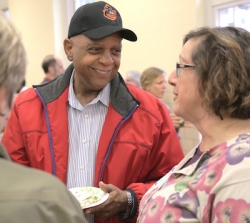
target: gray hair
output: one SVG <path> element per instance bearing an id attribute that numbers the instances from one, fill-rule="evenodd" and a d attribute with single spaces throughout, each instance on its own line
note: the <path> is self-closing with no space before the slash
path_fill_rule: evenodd
<path id="1" fill-rule="evenodd" d="M 3 12 L 0 12 L 0 65 L 1 63 L 0 70 L 0 87 L 5 88 L 6 92 L 7 102 L 8 100 L 8 106 L 11 107 L 13 99 L 13 96 L 19 85 L 20 85 L 24 78 L 27 63 L 26 58 L 26 53 L 19 34 L 14 26 L 11 22 L 5 15 Z"/>
<path id="2" fill-rule="evenodd" d="M 139 71 L 133 70 L 131 70 L 127 72 L 126 75 L 126 76 L 130 78 L 139 85 L 137 86 L 140 87 L 141 87 L 140 78 L 141 75 Z"/>

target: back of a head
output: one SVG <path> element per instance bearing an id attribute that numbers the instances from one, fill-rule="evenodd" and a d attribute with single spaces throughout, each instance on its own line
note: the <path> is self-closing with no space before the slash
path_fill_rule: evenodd
<path id="1" fill-rule="evenodd" d="M 135 70 L 131 70 L 126 73 L 126 77 L 125 81 L 128 82 L 134 82 L 137 87 L 141 87 L 140 79 L 141 75 L 139 71 Z"/>
<path id="2" fill-rule="evenodd" d="M 6 95 L 8 102 L 9 107 L 11 107 L 13 95 L 24 78 L 27 63 L 26 58 L 26 53 L 19 34 L 14 26 L 11 22 L 5 15 L 3 12 L 0 12 L 0 65 L 1 63 L 0 70 L 0 87 L 4 87 L 6 90 Z"/>
<path id="3" fill-rule="evenodd" d="M 57 62 L 55 56 L 53 55 L 48 55 L 43 59 L 42 63 L 42 67 L 45 74 L 47 74 L 49 71 L 49 67 L 52 66 L 54 67 Z"/>
<path id="4" fill-rule="evenodd" d="M 152 83 L 157 77 L 165 73 L 163 70 L 156 67 L 150 67 L 146 69 L 142 72 L 141 77 L 141 81 L 142 89 L 146 90 L 146 87 Z"/>
<path id="5" fill-rule="evenodd" d="M 192 52 L 192 61 L 195 66 L 195 71 L 199 80 L 199 91 L 203 98 L 203 101 L 208 110 L 213 112 L 220 117 L 228 117 L 246 119 L 250 118 L 250 98 L 249 94 L 250 90 L 250 34 L 246 29 L 231 27 L 216 27 L 214 28 L 203 27 L 190 31 L 185 37 L 183 41 L 184 44 L 191 39 L 197 42 Z"/>

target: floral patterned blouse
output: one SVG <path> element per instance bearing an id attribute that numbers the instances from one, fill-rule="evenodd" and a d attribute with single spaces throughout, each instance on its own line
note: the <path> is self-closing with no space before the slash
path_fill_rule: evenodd
<path id="1" fill-rule="evenodd" d="M 244 223 L 250 222 L 250 133 L 245 133 L 220 144 L 215 147 L 211 148 L 209 152 L 203 153 L 199 159 L 194 163 L 182 169 L 182 167 L 188 160 L 194 156 L 196 149 L 194 149 L 176 166 L 171 171 L 152 186 L 144 196 L 140 202 L 139 213 L 137 223 L 166 223 L 183 222 L 194 223 L 198 222 L 207 223 L 213 222 L 220 223 Z"/>

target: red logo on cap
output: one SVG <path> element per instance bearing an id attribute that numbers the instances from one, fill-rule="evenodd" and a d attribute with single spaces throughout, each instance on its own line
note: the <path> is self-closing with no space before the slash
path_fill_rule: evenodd
<path id="1" fill-rule="evenodd" d="M 109 19 L 111 20 L 115 20 L 117 16 L 117 14 L 115 10 L 113 10 L 111 6 L 107 4 L 104 6 L 103 12 L 104 16 Z"/>

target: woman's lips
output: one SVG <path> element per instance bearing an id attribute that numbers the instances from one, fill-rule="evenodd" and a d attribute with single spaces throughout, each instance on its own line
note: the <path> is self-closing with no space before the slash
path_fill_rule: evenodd
<path id="1" fill-rule="evenodd" d="M 174 100 L 175 101 L 177 97 L 177 94 L 174 93 L 173 101 Z"/>

